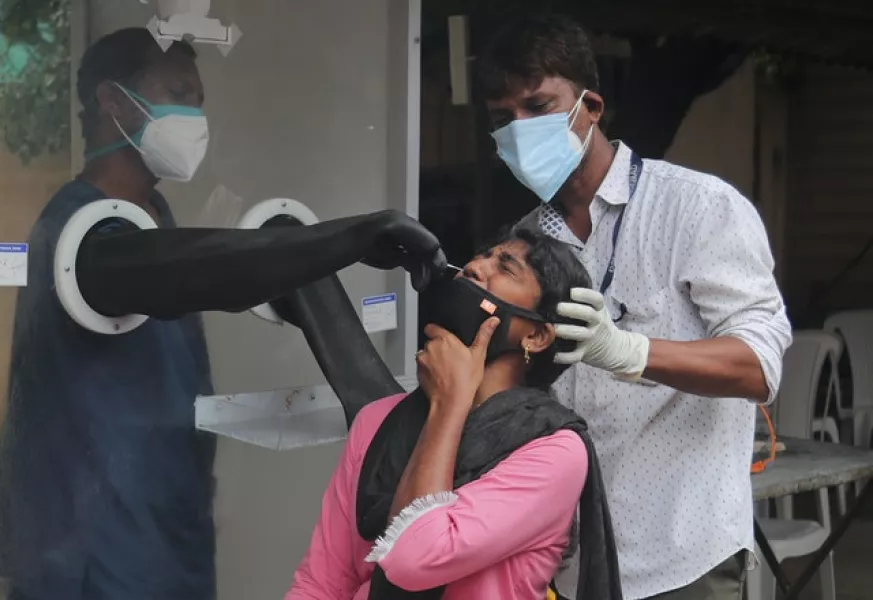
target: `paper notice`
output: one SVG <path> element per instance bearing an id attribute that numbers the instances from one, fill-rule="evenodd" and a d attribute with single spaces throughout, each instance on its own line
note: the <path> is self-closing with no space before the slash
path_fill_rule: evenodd
<path id="1" fill-rule="evenodd" d="M 395 292 L 381 295 L 362 298 L 362 320 L 365 330 L 369 333 L 392 330 L 397 328 L 397 296 Z"/>
<path id="2" fill-rule="evenodd" d="M 24 243 L 0 243 L 0 286 L 9 287 L 23 287 L 27 285 L 27 271 L 28 245 Z"/>

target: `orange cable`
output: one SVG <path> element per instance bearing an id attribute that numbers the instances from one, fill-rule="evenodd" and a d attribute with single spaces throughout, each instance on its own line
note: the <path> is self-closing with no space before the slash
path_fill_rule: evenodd
<path id="1" fill-rule="evenodd" d="M 751 473 L 756 474 L 764 471 L 767 465 L 775 460 L 776 454 L 776 433 L 771 419 L 768 412 L 764 407 L 765 406 L 759 404 L 758 406 L 764 416 L 766 422 L 768 427 L 770 443 L 770 454 L 768 458 L 754 462 L 751 466 Z"/>

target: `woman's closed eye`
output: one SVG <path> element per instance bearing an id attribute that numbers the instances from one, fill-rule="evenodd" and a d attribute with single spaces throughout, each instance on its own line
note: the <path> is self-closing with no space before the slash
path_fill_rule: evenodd
<path id="1" fill-rule="evenodd" d="M 521 269 L 521 265 L 516 257 L 507 252 L 502 252 L 498 257 L 498 268 L 503 272 L 507 273 L 513 277 L 517 277 Z"/>

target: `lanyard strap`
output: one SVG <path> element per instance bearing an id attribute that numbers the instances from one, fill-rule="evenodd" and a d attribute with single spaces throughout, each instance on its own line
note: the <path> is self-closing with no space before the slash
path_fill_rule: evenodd
<path id="1" fill-rule="evenodd" d="M 622 206 L 614 226 L 612 241 L 612 250 L 606 273 L 600 287 L 600 293 L 603 295 L 613 282 L 615 269 L 615 258 L 618 238 L 627 204 Z M 637 188 L 643 165 L 642 159 L 636 152 L 632 152 L 628 176 L 629 186 L 629 194 L 628 203 L 632 200 Z"/>

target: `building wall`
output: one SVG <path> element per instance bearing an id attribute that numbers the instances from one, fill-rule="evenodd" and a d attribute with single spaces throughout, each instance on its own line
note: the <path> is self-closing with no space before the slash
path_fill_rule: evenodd
<path id="1" fill-rule="evenodd" d="M 755 89 L 754 65 L 748 62 L 720 87 L 694 102 L 665 157 L 669 161 L 698 170 L 715 174 L 729 182 L 750 199 L 753 195 L 754 175 L 754 159 L 753 155 L 754 139 Z"/>
<path id="2" fill-rule="evenodd" d="M 810 66 L 788 97 L 788 198 L 785 206 L 786 292 L 800 315 L 812 326 L 829 311 L 850 308 L 870 308 L 873 304 L 873 252 L 868 253 L 865 259 L 815 307 L 810 307 L 810 300 L 828 288 L 828 284 L 873 236 L 873 111 L 873 74 L 863 70 L 825 66 Z"/>

